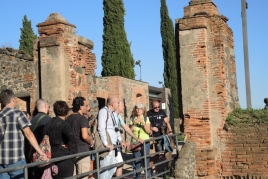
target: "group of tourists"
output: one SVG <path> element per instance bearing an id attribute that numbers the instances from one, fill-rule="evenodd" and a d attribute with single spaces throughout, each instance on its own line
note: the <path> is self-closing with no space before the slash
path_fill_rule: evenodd
<path id="1" fill-rule="evenodd" d="M 123 131 L 124 129 L 132 138 L 131 142 L 139 144 L 140 150 L 132 150 L 134 159 L 143 156 L 145 151 L 147 156 L 152 152 L 156 152 L 163 151 L 163 140 L 161 139 L 151 142 L 144 142 L 151 137 L 158 137 L 164 134 L 172 134 L 172 129 L 169 123 L 166 113 L 161 109 L 158 101 L 152 101 L 151 105 L 152 109 L 147 112 L 145 107 L 142 103 L 138 103 L 134 106 L 128 127 L 120 115 L 124 110 L 124 102 L 115 96 L 108 97 L 106 106 L 99 110 L 98 114 L 96 119 L 91 117 L 91 108 L 88 100 L 83 97 L 75 97 L 73 101 L 71 110 L 66 102 L 61 100 L 57 101 L 53 104 L 53 109 L 55 117 L 51 118 L 49 115 L 50 107 L 48 101 L 44 99 L 38 99 L 35 105 L 36 111 L 30 121 L 24 113 L 16 108 L 16 99 L 15 95 L 12 91 L 7 89 L 0 93 L 1 110 L 0 115 L 0 170 L 6 168 L 33 162 L 33 154 L 38 153 L 41 159 L 49 163 L 49 156 L 43 152 L 39 146 L 45 135 L 48 135 L 51 148 L 51 158 L 55 158 L 88 151 L 93 150 L 99 142 L 110 151 L 100 153 L 100 168 L 123 162 L 121 150 L 133 146 L 124 138 Z M 96 156 L 92 154 L 51 163 L 42 167 L 38 167 L 28 168 L 28 173 L 29 179 L 51 178 L 58 179 L 80 174 L 94 170 L 94 161 Z M 150 177 L 156 175 L 155 162 L 165 153 L 161 153 L 145 159 L 147 163 L 143 164 L 143 160 L 138 159 L 133 162 L 134 178 L 141 179 L 141 167 L 147 165 L 147 176 Z M 105 169 L 100 172 L 100 179 L 109 179 L 115 176 L 121 176 L 123 172 L 123 165 L 116 167 L 112 167 Z M 0 179 L 5 178 L 24 178 L 23 169 L 5 173 L 0 173 Z M 81 178 L 94 179 L 94 174 L 89 175 L 76 178 Z M 122 148 L 115 148 L 119 144 Z M 167 129 L 163 133 L 163 127 Z M 98 135 L 99 141 L 96 140 Z"/>

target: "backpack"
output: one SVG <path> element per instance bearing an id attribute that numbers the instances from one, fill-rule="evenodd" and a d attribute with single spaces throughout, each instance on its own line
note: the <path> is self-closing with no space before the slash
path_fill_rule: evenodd
<path id="1" fill-rule="evenodd" d="M 45 127 L 44 130 L 44 134 L 45 134 L 40 144 L 39 145 L 40 149 L 46 154 L 48 159 L 51 159 L 52 158 L 51 151 L 51 147 L 49 139 L 49 134 L 48 136 L 47 131 Z M 36 150 L 33 154 L 33 156 L 32 161 L 35 162 L 42 161 L 42 160 L 39 153 Z M 46 164 L 39 165 L 39 167 L 43 167 L 47 165 L 49 165 L 49 163 L 44 163 Z M 43 117 L 43 116 L 41 116 L 38 121 L 39 123 L 41 117 L 42 119 Z M 52 122 L 53 121 L 48 122 L 50 123 L 49 125 L 49 127 Z M 37 126 L 36 124 L 35 128 Z"/>

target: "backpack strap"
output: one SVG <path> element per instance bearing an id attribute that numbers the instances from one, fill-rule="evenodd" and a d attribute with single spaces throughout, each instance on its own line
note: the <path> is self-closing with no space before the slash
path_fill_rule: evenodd
<path id="1" fill-rule="evenodd" d="M 45 117 L 46 114 L 44 114 L 40 116 L 37 121 L 33 130 L 33 132 L 34 132 L 38 125 L 38 124 L 43 117 Z"/>

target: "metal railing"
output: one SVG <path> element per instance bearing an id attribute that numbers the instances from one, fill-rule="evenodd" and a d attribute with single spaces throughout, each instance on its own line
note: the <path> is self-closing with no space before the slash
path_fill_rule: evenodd
<path id="1" fill-rule="evenodd" d="M 52 163 L 60 161 L 77 157 L 85 156 L 89 156 L 91 154 L 95 154 L 96 156 L 95 160 L 96 164 L 96 169 L 66 178 L 67 179 L 72 179 L 87 176 L 93 173 L 97 173 L 97 178 L 99 179 L 100 177 L 100 172 L 114 167 L 120 166 L 124 164 L 130 163 L 136 160 L 140 160 L 143 159 L 145 165 L 141 169 L 126 173 L 125 173 L 118 177 L 113 177 L 113 179 L 118 179 L 129 175 L 138 172 L 144 171 L 145 175 L 146 179 L 154 178 L 152 177 L 147 177 L 147 169 L 149 169 L 153 167 L 151 166 L 147 167 L 146 162 L 146 158 L 153 156 L 157 154 L 163 153 L 165 151 L 161 151 L 147 155 L 146 154 L 146 147 L 143 147 L 144 151 L 144 155 L 138 158 L 135 158 L 111 165 L 103 167 L 100 168 L 99 155 L 100 154 L 98 153 L 110 151 L 109 150 L 108 148 L 79 153 L 51 159 L 50 158 L 49 163 Z M 22 169 L 24 170 L 24 178 L 27 179 L 28 177 L 28 168 L 34 167 L 38 167 L 40 165 L 48 163 L 45 161 L 39 161 L 41 162 L 36 162 L 14 167 L 5 168 L 0 170 L 0 173 L 5 173 L 14 171 Z M 176 147 L 172 149 L 176 149 L 176 157 L 175 157 L 171 159 L 155 163 L 153 166 L 157 167 L 156 166 L 172 161 L 173 159 L 178 157 L 179 149 L 179 147 L 177 137 L 181 133 L 176 133 L 178 134 L 168 135 L 174 139 Z M 144 141 L 144 144 L 149 142 L 152 141 L 158 140 L 163 138 L 163 136 L 159 136 L 161 137 L 154 137 Z M 163 175 L 169 172 L 169 169 L 168 169 L 154 176 L 154 177 L 159 176 Z M 114 148 L 121 148 L 121 145 L 116 145 L 118 146 L 114 146 Z M 139 142 L 134 142 L 136 143 L 132 143 L 130 144 L 135 144 Z"/>

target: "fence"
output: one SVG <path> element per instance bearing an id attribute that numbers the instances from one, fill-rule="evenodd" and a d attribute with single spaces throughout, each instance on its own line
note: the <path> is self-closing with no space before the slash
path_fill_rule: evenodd
<path id="1" fill-rule="evenodd" d="M 70 177 L 66 178 L 67 179 L 72 179 L 81 177 L 86 176 L 93 173 L 96 173 L 98 179 L 100 178 L 100 172 L 117 166 L 121 166 L 123 164 L 130 163 L 138 159 L 143 159 L 145 164 L 146 164 L 146 158 L 149 157 L 153 156 L 160 153 L 164 153 L 161 151 L 155 153 L 149 154 L 147 157 L 145 150 L 145 146 L 144 149 L 144 156 L 138 157 L 140 158 L 135 158 L 128 160 L 119 163 L 104 167 L 100 168 L 99 159 L 99 153 L 104 152 L 109 150 L 108 148 L 79 153 L 71 155 L 55 158 L 54 158 L 49 161 L 50 163 L 64 160 L 76 157 L 85 156 L 87 156 L 91 154 L 95 154 L 96 156 L 95 163 L 96 161 L 96 169 L 94 169 L 94 170 Z M 14 167 L 11 167 L 0 170 L 0 173 L 5 173 L 22 169 L 24 170 L 24 178 L 27 179 L 28 177 L 28 168 L 35 167 L 36 167 L 47 162 L 45 161 L 39 161 L 41 162 L 36 162 L 23 165 Z M 173 159 L 178 157 L 179 149 L 179 147 L 177 137 L 181 133 L 177 133 L 177 134 L 170 135 L 174 139 L 176 146 L 173 150 L 176 149 L 176 157 L 173 158 L 168 160 L 163 160 L 165 161 L 155 163 L 154 166 L 157 166 L 168 162 L 173 160 Z M 124 174 L 118 177 L 113 177 L 113 179 L 118 179 L 123 177 L 128 176 L 136 172 L 139 172 L 144 171 L 145 173 L 145 178 L 147 179 L 154 178 L 152 177 L 147 177 L 147 169 L 152 168 L 152 166 L 148 167 L 144 164 L 144 168 L 130 172 Z M 147 143 L 151 141 L 158 140 L 163 138 L 163 136 L 159 136 L 161 137 L 151 138 L 149 139 L 144 141 L 144 143 Z M 154 176 L 154 177 L 163 175 L 169 172 L 171 170 L 167 169 L 160 173 Z M 119 148 L 122 146 L 118 145 L 113 148 Z M 136 143 L 131 143 L 134 144 Z"/>

